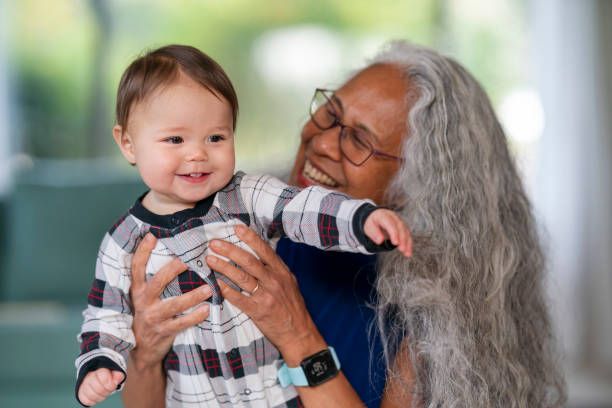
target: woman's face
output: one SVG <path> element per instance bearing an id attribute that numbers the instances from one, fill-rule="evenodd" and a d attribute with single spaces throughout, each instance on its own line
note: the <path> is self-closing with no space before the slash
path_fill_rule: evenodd
<path id="1" fill-rule="evenodd" d="M 364 131 L 372 136 L 369 140 L 375 150 L 395 156 L 400 156 L 401 142 L 405 129 L 405 122 L 409 108 L 405 100 L 409 84 L 397 67 L 379 64 L 363 70 L 336 91 L 334 101 L 342 124 Z M 301 141 L 294 166 L 290 178 L 290 184 L 305 187 L 312 185 L 318 185 L 345 193 L 356 198 L 368 198 L 380 205 L 384 205 L 384 191 L 400 164 L 398 160 L 373 154 L 362 166 L 356 166 L 343 156 L 339 147 L 339 126 L 322 131 L 310 120 L 304 125 L 301 135 Z"/>

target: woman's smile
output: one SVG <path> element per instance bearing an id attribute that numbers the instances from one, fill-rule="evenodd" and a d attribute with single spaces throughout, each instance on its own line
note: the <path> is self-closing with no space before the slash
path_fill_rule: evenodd
<path id="1" fill-rule="evenodd" d="M 298 177 L 299 179 L 298 181 L 301 186 L 305 187 L 309 185 L 318 184 L 333 188 L 338 186 L 340 184 L 326 173 L 312 164 L 307 158 L 302 170 L 300 172 Z"/>

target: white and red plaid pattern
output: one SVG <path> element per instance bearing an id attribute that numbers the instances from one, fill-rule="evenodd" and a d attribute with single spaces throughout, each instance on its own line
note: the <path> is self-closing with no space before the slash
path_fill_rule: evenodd
<path id="1" fill-rule="evenodd" d="M 217 193 L 208 205 L 163 217 L 174 225 L 154 225 L 160 216 L 145 217 L 147 211 L 139 201 L 115 223 L 103 239 L 97 261 L 95 279 L 89 295 L 88 308 L 83 312 L 84 322 L 78 338 L 81 343 L 81 354 L 76 361 L 78 383 L 97 360 L 101 365 L 125 371 L 129 351 L 135 346 L 129 297 L 131 257 L 142 237 L 150 231 L 159 239 L 146 267 L 147 280 L 176 255 L 190 268 L 165 287 L 162 298 L 178 296 L 207 283 L 213 288 L 209 319 L 180 333 L 163 363 L 167 376 L 166 407 L 302 407 L 294 387 L 282 388 L 276 377 L 282 362 L 279 352 L 262 334 L 249 317 L 221 296 L 217 282 L 221 277 L 207 267 L 204 257 L 210 253 L 208 245 L 212 238 L 222 239 L 250 250 L 233 232 L 237 224 L 246 224 L 273 245 L 282 236 L 324 249 L 369 253 L 363 246 L 363 231 L 353 231 L 353 219 L 357 209 L 372 202 L 353 199 L 343 194 L 318 187 L 310 187 L 302 190 L 289 186 L 270 176 L 246 175 L 239 171 L 229 184 Z"/>

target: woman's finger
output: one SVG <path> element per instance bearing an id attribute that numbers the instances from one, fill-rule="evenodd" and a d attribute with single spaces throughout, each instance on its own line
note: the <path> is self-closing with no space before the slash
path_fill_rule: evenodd
<path id="1" fill-rule="evenodd" d="M 242 268 L 247 276 L 241 276 L 235 275 L 236 279 L 247 281 L 248 276 L 249 274 L 258 280 L 264 280 L 266 276 L 266 269 L 263 263 L 252 254 L 246 250 L 227 242 L 219 240 L 212 240 L 210 245 L 214 252 L 218 254 L 226 257 Z M 216 262 L 223 262 L 217 257 Z M 234 282 L 240 286 L 239 281 Z M 210 265 L 213 269 L 217 268 L 216 263 L 214 268 Z M 212 257 L 211 261 L 215 261 Z M 253 289 L 248 287 L 245 289 Z"/>
<path id="2" fill-rule="evenodd" d="M 202 286 L 180 296 L 165 300 L 156 304 L 153 309 L 154 313 L 158 316 L 160 321 L 164 321 L 173 319 L 178 315 L 204 301 L 212 296 L 212 288 L 208 285 L 202 285 Z"/>
<path id="3" fill-rule="evenodd" d="M 234 289 L 227 284 L 221 280 L 217 280 L 219 285 L 223 296 L 231 303 L 244 312 L 253 319 L 253 311 L 256 310 L 257 306 L 251 297 L 245 295 Z"/>
<path id="4" fill-rule="evenodd" d="M 256 277 L 252 276 L 244 270 L 237 267 L 213 255 L 206 256 L 206 261 L 210 268 L 224 275 L 236 284 L 244 291 L 251 293 L 258 284 L 258 280 Z M 254 269 L 251 264 L 249 271 Z M 234 258 L 233 261 L 239 264 Z M 259 262 L 255 258 L 254 261 Z"/>
<path id="5" fill-rule="evenodd" d="M 250 247 L 265 265 L 271 265 L 277 263 L 280 258 L 277 255 L 267 242 L 262 239 L 256 232 L 242 225 L 235 226 L 235 232 L 240 239 Z"/>
<path id="6" fill-rule="evenodd" d="M 156 244 L 156 238 L 149 231 L 143 238 L 137 247 L 135 252 L 132 257 L 131 266 L 132 280 L 131 285 L 134 290 L 139 290 L 144 286 L 146 278 L 145 277 L 145 272 L 146 264 Z"/>
<path id="7" fill-rule="evenodd" d="M 210 308 L 209 304 L 205 304 L 186 314 L 176 317 L 176 318 L 167 320 L 160 325 L 160 331 L 166 335 L 174 337 L 183 330 L 201 323 L 209 316 Z"/>
<path id="8" fill-rule="evenodd" d="M 162 267 L 158 271 L 147 283 L 145 287 L 145 297 L 148 299 L 157 299 L 169 283 L 181 273 L 188 269 L 188 266 L 182 262 L 177 258 L 174 259 Z"/>

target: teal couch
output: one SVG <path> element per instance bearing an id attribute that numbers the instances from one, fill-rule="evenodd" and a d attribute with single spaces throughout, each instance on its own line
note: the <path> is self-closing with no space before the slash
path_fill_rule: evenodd
<path id="1" fill-rule="evenodd" d="M 74 360 L 79 351 L 76 336 L 80 327 L 81 315 L 93 277 L 97 250 L 104 233 L 146 188 L 135 176 L 135 171 L 126 175 L 111 164 L 103 162 L 42 162 L 20 174 L 13 189 L 0 206 L 0 227 L 4 231 L 0 240 L 0 344 L 4 351 L 3 368 L 0 372 L 0 407 L 79 407 L 74 398 Z M 98 406 L 108 408 L 121 406 L 119 395 L 114 395 Z"/>

